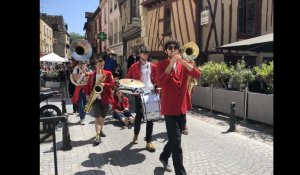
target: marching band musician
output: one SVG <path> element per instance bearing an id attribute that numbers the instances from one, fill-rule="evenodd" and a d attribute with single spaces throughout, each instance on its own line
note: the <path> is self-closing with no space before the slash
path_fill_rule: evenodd
<path id="1" fill-rule="evenodd" d="M 127 74 L 126 78 L 129 78 L 139 80 L 145 84 L 145 85 L 142 89 L 145 93 L 149 93 L 153 91 L 155 87 L 156 65 L 148 61 L 149 52 L 146 47 L 142 46 L 139 50 L 139 54 L 140 60 L 137 62 L 131 65 Z M 136 113 L 134 127 L 134 135 L 132 143 L 137 144 L 138 142 L 138 136 L 140 131 L 141 123 L 141 119 L 145 117 L 144 116 L 142 106 L 142 101 L 140 95 L 136 95 L 135 98 L 135 107 Z M 153 125 L 153 121 L 151 120 L 146 122 L 146 137 L 145 139 L 147 143 L 146 145 L 146 149 L 150 152 L 154 152 L 155 151 L 155 147 L 152 141 Z"/>
<path id="2" fill-rule="evenodd" d="M 170 157 L 172 153 L 173 164 L 176 175 L 186 175 L 185 169 L 183 165 L 183 155 L 181 145 L 181 126 L 184 125 L 184 117 L 187 111 L 191 109 L 191 98 L 188 92 L 187 84 L 187 80 L 189 75 L 195 78 L 200 78 L 200 71 L 191 64 L 190 64 L 184 59 L 183 59 L 179 53 L 179 48 L 180 46 L 178 40 L 171 39 L 164 44 L 164 48 L 165 52 L 169 57 L 157 63 L 157 68 L 156 81 L 158 86 L 162 88 L 161 91 L 161 115 L 164 115 L 168 137 L 168 141 L 159 157 L 159 159 L 162 163 L 166 171 L 172 171 L 168 162 L 169 157 Z"/>
<path id="3" fill-rule="evenodd" d="M 80 124 L 83 125 L 85 125 L 85 117 L 86 113 L 84 112 L 84 108 L 87 102 L 86 97 L 86 90 L 85 88 L 86 86 L 87 74 L 88 73 L 85 65 L 83 62 L 79 62 L 79 63 L 73 70 L 72 76 L 78 85 L 76 85 L 75 90 L 73 94 L 72 99 L 73 104 L 77 104 L 80 120 Z M 80 85 L 81 84 L 83 85 Z"/>
<path id="4" fill-rule="evenodd" d="M 104 65 L 105 63 L 103 59 L 99 58 L 96 62 L 96 71 L 90 74 L 88 79 L 87 86 L 87 93 L 89 97 L 87 98 L 92 98 L 90 95 L 94 89 L 95 85 L 101 77 L 105 76 L 105 78 L 101 81 L 99 85 L 103 87 L 103 92 L 99 95 L 98 95 L 96 99 L 92 105 L 92 111 L 91 116 L 95 117 L 95 123 L 96 135 L 93 144 L 95 146 L 99 145 L 102 141 L 101 142 L 101 137 L 106 137 L 106 134 L 103 132 L 104 120 L 107 114 L 109 108 L 109 104 L 113 104 L 113 96 L 112 87 L 113 89 L 115 84 L 114 82 L 112 74 L 110 71 L 103 70 Z"/>

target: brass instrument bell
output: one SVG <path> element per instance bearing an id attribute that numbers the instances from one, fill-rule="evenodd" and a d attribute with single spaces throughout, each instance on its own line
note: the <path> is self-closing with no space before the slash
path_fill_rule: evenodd
<path id="1" fill-rule="evenodd" d="M 77 39 L 73 41 L 70 48 L 71 55 L 75 60 L 80 61 L 88 61 L 92 54 L 92 48 L 90 44 L 87 40 L 81 39 Z"/>
<path id="2" fill-rule="evenodd" d="M 186 44 L 183 46 L 182 53 L 183 51 L 182 56 L 189 61 L 191 61 L 195 59 L 196 59 L 199 54 L 199 48 L 196 43 L 192 42 L 190 42 Z"/>

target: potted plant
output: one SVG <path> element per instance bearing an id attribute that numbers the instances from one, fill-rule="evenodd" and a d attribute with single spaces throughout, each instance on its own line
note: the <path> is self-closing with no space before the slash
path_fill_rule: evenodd
<path id="1" fill-rule="evenodd" d="M 273 108 L 274 110 L 273 101 L 273 61 L 268 64 L 264 63 L 260 66 L 254 67 L 254 71 L 256 75 L 259 80 L 266 84 L 267 87 L 265 93 L 261 93 L 249 92 L 248 95 L 248 119 L 249 119 L 262 122 L 268 124 L 273 125 Z"/>
<path id="2" fill-rule="evenodd" d="M 272 61 L 268 64 L 264 63 L 260 66 L 258 66 L 254 67 L 254 70 L 258 79 L 265 83 L 267 87 L 266 89 L 266 93 L 271 94 L 273 93 L 273 79 L 274 75 L 273 68 L 273 61 Z"/>
<path id="3" fill-rule="evenodd" d="M 235 71 L 232 72 L 232 75 L 231 79 L 229 83 L 231 87 L 232 88 L 236 89 L 240 91 L 244 90 L 247 86 L 248 88 L 249 83 L 255 80 L 255 76 L 250 68 L 246 68 L 246 64 L 244 60 L 241 60 L 236 64 Z"/>

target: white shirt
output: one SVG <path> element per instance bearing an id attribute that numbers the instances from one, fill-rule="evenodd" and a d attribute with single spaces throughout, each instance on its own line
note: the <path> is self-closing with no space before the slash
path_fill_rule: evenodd
<path id="1" fill-rule="evenodd" d="M 141 65 L 141 72 L 142 76 L 141 81 L 146 85 L 142 88 L 141 88 L 144 92 L 145 93 L 150 93 L 154 86 L 151 81 L 151 71 L 150 62 L 148 62 L 144 65 Z"/>
<path id="2" fill-rule="evenodd" d="M 175 75 L 177 73 L 176 66 L 177 63 L 176 62 L 173 66 L 173 70 L 175 71 Z"/>
<path id="3" fill-rule="evenodd" d="M 98 80 L 102 74 L 98 74 L 98 73 L 96 73 L 96 80 L 95 83 L 97 83 L 98 82 Z M 101 99 L 101 94 L 100 94 L 97 96 L 97 99 L 99 99 L 100 100 Z M 96 84 L 95 84 L 96 85 Z"/>

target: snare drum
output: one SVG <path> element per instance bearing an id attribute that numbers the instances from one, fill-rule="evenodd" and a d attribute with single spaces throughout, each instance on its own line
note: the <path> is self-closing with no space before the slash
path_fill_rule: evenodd
<path id="1" fill-rule="evenodd" d="M 120 84 L 118 87 L 118 90 L 122 91 L 122 92 L 127 94 L 136 95 L 140 94 L 141 90 L 140 88 L 136 88 L 132 87 L 124 86 Z"/>
<path id="2" fill-rule="evenodd" d="M 151 94 L 140 94 L 142 102 L 143 111 L 145 119 L 148 121 L 154 119 L 156 119 L 161 118 L 160 107 L 160 100 L 159 95 L 154 93 L 149 93 Z"/>

